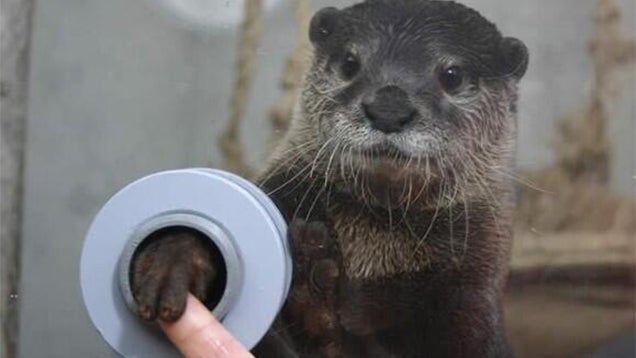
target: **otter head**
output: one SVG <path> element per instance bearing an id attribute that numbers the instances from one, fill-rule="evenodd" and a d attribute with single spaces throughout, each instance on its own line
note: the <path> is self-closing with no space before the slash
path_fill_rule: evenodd
<path id="1" fill-rule="evenodd" d="M 516 85 L 525 72 L 528 62 L 527 49 L 521 41 L 501 35 L 495 26 L 474 10 L 450 1 L 400 0 L 370 0 L 345 9 L 326 8 L 318 12 L 311 21 L 309 36 L 314 48 L 313 63 L 307 75 L 300 105 L 301 114 L 294 125 L 297 133 L 304 133 L 306 140 L 315 142 L 314 160 L 328 178 L 375 204 L 393 207 L 417 201 L 434 205 L 451 201 L 459 195 L 479 195 L 486 181 L 500 176 L 502 167 L 507 167 L 514 148 L 515 127 Z"/>

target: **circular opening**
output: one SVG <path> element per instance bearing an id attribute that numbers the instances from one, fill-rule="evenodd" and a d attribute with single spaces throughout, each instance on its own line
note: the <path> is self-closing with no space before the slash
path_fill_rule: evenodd
<path id="1" fill-rule="evenodd" d="M 227 278 L 228 274 L 226 262 L 219 248 L 214 243 L 213 239 L 200 231 L 186 226 L 172 226 L 162 228 L 153 232 L 143 239 L 135 249 L 130 263 L 128 277 L 131 287 L 135 286 L 135 278 L 133 273 L 132 266 L 140 254 L 147 249 L 154 250 L 161 247 L 159 241 L 164 241 L 162 249 L 170 249 L 170 245 L 175 247 L 174 254 L 179 256 L 183 259 L 188 259 L 180 255 L 188 255 L 188 252 L 194 252 L 202 247 L 207 250 L 213 264 L 215 272 L 215 276 L 212 283 L 206 290 L 206 299 L 204 303 L 212 312 L 221 300 L 227 288 Z M 189 240 L 184 248 L 182 242 L 177 242 L 181 239 L 188 239 L 195 238 L 195 241 Z M 175 263 L 169 259 L 166 259 L 164 265 L 169 265 Z M 193 281 L 189 285 L 189 291 L 194 292 Z M 187 252 L 179 252 L 184 249 Z M 138 299 L 134 296 L 136 303 Z M 196 270 L 196 268 L 191 268 L 191 270 Z M 177 261 L 180 257 L 176 257 Z"/>

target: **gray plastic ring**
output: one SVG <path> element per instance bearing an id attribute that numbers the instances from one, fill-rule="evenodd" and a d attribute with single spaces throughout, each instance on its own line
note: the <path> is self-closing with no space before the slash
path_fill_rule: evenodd
<path id="1" fill-rule="evenodd" d="M 264 336 L 284 303 L 290 288 L 292 264 L 286 236 L 286 224 L 272 201 L 255 185 L 233 174 L 213 169 L 186 169 L 155 174 L 136 181 L 113 196 L 97 215 L 88 232 L 81 257 L 80 280 L 84 302 L 93 323 L 110 346 L 125 357 L 177 357 L 177 353 L 156 326 L 139 320 L 134 313 L 136 305 L 130 290 L 129 267 L 135 250 L 148 235 L 160 229 L 172 226 L 186 226 L 197 230 L 209 237 L 223 255 L 227 271 L 227 283 L 222 298 L 212 312 L 246 348 L 251 349 Z"/>

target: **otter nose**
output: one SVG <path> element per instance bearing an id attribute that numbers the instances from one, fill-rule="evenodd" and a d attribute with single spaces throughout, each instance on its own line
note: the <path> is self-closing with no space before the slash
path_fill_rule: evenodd
<path id="1" fill-rule="evenodd" d="M 399 132 L 409 123 L 413 121 L 417 113 L 410 101 L 406 92 L 396 86 L 386 86 L 377 91 L 371 100 L 363 100 L 362 108 L 372 127 L 385 133 Z"/>

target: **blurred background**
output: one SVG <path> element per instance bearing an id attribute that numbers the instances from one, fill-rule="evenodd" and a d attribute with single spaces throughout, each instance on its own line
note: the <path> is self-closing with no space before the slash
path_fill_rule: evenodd
<path id="1" fill-rule="evenodd" d="M 0 90 L 2 101 L 2 346 L 5 357 L 115 357 L 92 326 L 81 301 L 78 266 L 84 235 L 94 215 L 111 195 L 129 182 L 155 171 L 198 166 L 224 167 L 246 174 L 255 172 L 285 128 L 309 52 L 306 27 L 312 12 L 327 5 L 343 7 L 354 1 L 300 0 L 2 0 L 2 74 Z M 506 303 L 507 323 L 512 344 L 520 357 L 634 357 L 634 309 L 636 130 L 634 48 L 636 6 L 634 0 L 464 0 L 496 24 L 505 35 L 519 37 L 530 47 L 530 69 L 520 85 L 518 167 L 515 175 L 520 193 L 518 224 Z"/>

